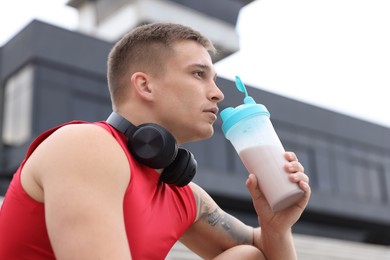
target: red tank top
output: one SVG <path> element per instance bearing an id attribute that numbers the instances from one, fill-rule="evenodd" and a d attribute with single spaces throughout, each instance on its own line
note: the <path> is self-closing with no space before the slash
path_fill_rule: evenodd
<path id="1" fill-rule="evenodd" d="M 124 206 L 125 224 L 129 245 L 133 259 L 164 259 L 174 244 L 186 230 L 196 219 L 196 207 L 192 189 L 188 186 L 180 187 L 164 184 L 159 181 L 159 175 L 156 171 L 137 162 L 127 150 L 126 137 L 104 122 L 100 122 L 96 124 L 110 132 L 122 147 L 128 158 L 131 171 L 131 179 L 124 198 Z M 49 130 L 38 137 L 31 145 L 24 160 L 15 174 L 6 194 L 0 213 L 0 259 L 55 259 L 46 228 L 44 213 L 44 204 L 34 200 L 24 191 L 20 181 L 20 172 L 26 160 L 40 143 L 61 126 Z M 85 123 L 78 121 L 72 122 L 73 123 Z"/>

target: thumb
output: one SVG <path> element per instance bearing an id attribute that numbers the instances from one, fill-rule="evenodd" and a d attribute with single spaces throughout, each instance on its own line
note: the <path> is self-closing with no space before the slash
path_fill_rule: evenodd
<path id="1" fill-rule="evenodd" d="M 258 182 L 257 177 L 253 174 L 249 174 L 246 184 L 248 190 L 252 198 L 254 206 L 257 212 L 261 210 L 269 207 L 268 203 L 258 184 Z"/>
<path id="2" fill-rule="evenodd" d="M 251 196 L 254 200 L 262 196 L 260 189 L 258 185 L 257 178 L 254 174 L 249 174 L 248 178 L 246 182 L 246 186 Z"/>

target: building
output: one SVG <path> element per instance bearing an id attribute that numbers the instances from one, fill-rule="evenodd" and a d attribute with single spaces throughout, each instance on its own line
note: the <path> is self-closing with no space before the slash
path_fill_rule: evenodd
<path id="1" fill-rule="evenodd" d="M 296 152 L 310 177 L 313 194 L 307 209 L 294 229 L 300 259 L 369 259 L 390 259 L 390 129 L 273 94 L 258 89 L 250 88 L 250 94 L 256 100 L 262 100 L 271 112 L 274 126 L 286 148 Z M 0 195 L 4 194 L 13 173 L 22 159 L 30 142 L 41 132 L 58 124 L 76 119 L 91 121 L 103 120 L 112 112 L 106 82 L 106 57 L 115 40 L 120 37 L 120 33 L 110 38 L 104 38 L 93 25 L 76 32 L 66 30 L 38 21 L 34 21 L 0 49 L 0 137 Z M 248 224 L 256 225 L 257 220 L 244 184 L 246 171 L 231 145 L 222 135 L 220 118 L 215 125 L 215 136 L 209 140 L 186 145 L 195 155 L 200 167 L 195 181 L 207 190 L 226 211 L 233 213 Z M 214 14 L 209 4 L 206 13 L 199 7 L 193 7 L 194 1 L 141 1 L 150 4 L 165 4 L 173 10 L 175 15 L 184 19 L 190 10 L 201 17 Z M 69 5 L 88 10 L 99 10 L 100 3 L 102 10 L 109 10 L 103 5 L 110 3 L 116 12 L 129 8 L 126 3 L 141 6 L 140 1 L 70 1 Z M 220 108 L 241 104 L 243 96 L 237 95 L 233 82 L 219 77 L 217 81 L 225 96 Z M 179 244 L 172 252 L 169 259 L 183 259 L 183 253 L 195 257 Z M 239 46 L 223 46 L 223 42 L 219 41 L 226 55 L 237 50 Z M 111 16 L 106 13 L 92 20 L 103 28 L 104 18 Z M 141 19 L 132 26 L 145 22 L 152 22 L 154 16 L 144 15 L 149 19 Z M 230 29 L 234 28 L 235 21 L 230 23 L 220 18 L 220 22 Z M 235 18 L 244 2 L 230 0 L 237 5 Z M 186 11 L 184 16 L 178 14 L 178 5 Z M 215 13 L 224 11 L 216 8 Z M 177 22 L 187 23 L 183 20 Z"/>

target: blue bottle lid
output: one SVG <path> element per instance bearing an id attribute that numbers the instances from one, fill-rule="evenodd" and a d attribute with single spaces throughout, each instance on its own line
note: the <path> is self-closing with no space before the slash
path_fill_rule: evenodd
<path id="1" fill-rule="evenodd" d="M 235 108 L 229 107 L 221 111 L 220 114 L 222 121 L 222 130 L 225 136 L 229 129 L 242 119 L 250 117 L 261 114 L 265 115 L 270 117 L 270 113 L 265 106 L 261 104 L 257 104 L 252 97 L 248 96 L 248 94 L 245 86 L 241 80 L 237 75 L 235 79 L 236 86 L 239 91 L 245 94 L 244 101 L 243 99 L 244 104 L 240 105 Z"/>

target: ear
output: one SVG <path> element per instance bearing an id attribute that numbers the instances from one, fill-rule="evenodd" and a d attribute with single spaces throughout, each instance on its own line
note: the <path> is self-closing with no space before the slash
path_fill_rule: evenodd
<path id="1" fill-rule="evenodd" d="M 149 76 L 146 73 L 142 72 L 135 72 L 131 77 L 131 84 L 133 88 L 137 95 L 144 99 L 149 100 L 153 99 L 153 93 L 151 85 Z"/>

